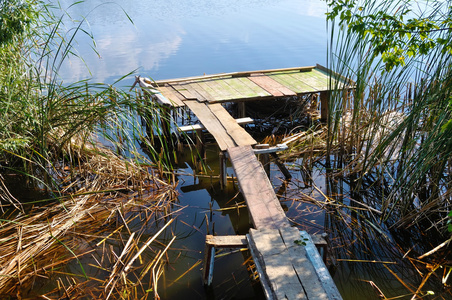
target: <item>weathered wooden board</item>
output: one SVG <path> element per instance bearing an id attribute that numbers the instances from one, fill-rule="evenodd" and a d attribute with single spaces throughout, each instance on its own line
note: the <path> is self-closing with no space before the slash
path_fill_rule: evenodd
<path id="1" fill-rule="evenodd" d="M 228 154 L 238 180 L 240 189 L 246 201 L 251 219 L 255 228 L 277 228 L 290 226 L 283 210 L 273 190 L 273 188 L 262 166 L 254 154 L 253 149 L 249 146 L 228 148 Z"/>
<path id="2" fill-rule="evenodd" d="M 214 247 L 215 248 L 232 248 L 247 247 L 247 241 L 246 236 L 242 235 L 216 236 L 210 235 L 206 235 L 206 244 L 207 244 Z"/>
<path id="3" fill-rule="evenodd" d="M 302 240 L 307 241 L 305 247 L 307 256 L 311 262 L 324 289 L 328 295 L 328 299 L 335 300 L 343 300 L 329 272 L 324 263 L 317 250 L 314 242 L 311 236 L 305 231 L 301 231 L 300 234 Z"/>
<path id="4" fill-rule="evenodd" d="M 191 101 L 185 101 L 185 103 L 190 109 L 195 114 L 206 129 L 213 135 L 219 146 L 222 151 L 226 151 L 226 149 L 231 148 L 237 146 L 231 136 L 227 133 L 225 129 L 218 119 L 206 105 L 206 104 L 195 101 Z"/>
<path id="5" fill-rule="evenodd" d="M 251 88 L 246 84 L 239 78 L 231 78 L 225 81 L 229 86 L 230 86 L 236 90 L 237 90 L 240 95 L 241 95 L 241 99 L 253 98 L 260 97 L 259 93 L 255 90 Z"/>
<path id="6" fill-rule="evenodd" d="M 271 94 L 275 97 L 290 96 L 294 96 L 297 94 L 296 93 L 267 76 L 263 73 L 259 73 L 261 74 L 256 74 L 249 77 L 249 79 Z"/>
<path id="7" fill-rule="evenodd" d="M 237 146 L 255 145 L 257 143 L 255 139 L 251 137 L 251 135 L 247 133 L 245 129 L 239 125 L 235 119 L 227 112 L 225 108 L 223 108 L 221 104 L 217 103 L 218 104 L 209 104 L 208 107 L 213 113 L 224 127 L 226 131 L 232 138 Z"/>
<path id="8" fill-rule="evenodd" d="M 191 83 L 190 86 L 194 89 L 196 89 L 199 94 L 200 94 L 203 99 L 203 101 L 210 101 L 215 98 L 214 97 L 210 92 L 210 91 L 207 90 L 197 82 L 193 82 L 195 83 Z"/>
<path id="9" fill-rule="evenodd" d="M 204 83 L 211 88 L 211 89 L 216 91 L 219 97 L 215 97 L 216 102 L 217 101 L 222 101 L 235 100 L 234 95 L 230 93 L 226 88 L 225 90 L 221 79 L 213 79 L 215 80 L 210 80 L 202 82 Z"/>
<path id="10" fill-rule="evenodd" d="M 182 95 L 185 99 L 190 100 L 195 100 L 197 99 L 196 95 L 194 95 L 188 91 L 186 87 L 184 85 L 186 84 L 170 84 L 171 87 Z"/>
<path id="11" fill-rule="evenodd" d="M 182 102 L 185 98 L 171 87 L 167 86 L 161 86 L 163 87 L 159 87 L 158 89 L 162 94 L 164 96 L 172 102 L 173 107 L 182 107 L 186 105 Z"/>
<path id="12" fill-rule="evenodd" d="M 274 80 L 290 89 L 298 94 L 301 94 L 313 92 L 317 92 L 317 89 L 302 81 L 301 81 L 297 78 L 292 77 L 291 75 L 294 74 L 304 74 L 309 72 L 299 72 L 293 71 L 291 72 L 280 72 L 268 74 L 268 76 L 272 78 Z"/>
<path id="13" fill-rule="evenodd" d="M 309 300 L 325 300 L 329 299 L 327 292 L 324 289 L 320 279 L 317 275 L 315 267 L 308 258 L 305 246 L 311 243 L 316 252 L 315 246 L 312 242 L 312 240 L 305 240 L 301 238 L 299 230 L 293 227 L 291 228 L 281 228 L 280 233 L 288 250 L 288 255 L 286 259 L 290 262 L 298 276 L 299 279 L 302 284 Z M 297 244 L 296 241 L 300 241 Z M 316 254 L 320 257 L 318 253 Z"/>
<path id="14" fill-rule="evenodd" d="M 200 86 L 200 87 L 211 95 L 212 99 L 209 99 L 209 101 L 220 101 L 225 98 L 225 94 L 220 90 L 216 88 L 210 86 L 209 82 L 213 80 L 206 80 L 204 81 L 200 81 L 196 83 Z"/>
<path id="15" fill-rule="evenodd" d="M 310 72 L 304 72 L 294 73 L 290 75 L 292 77 L 309 85 L 313 87 L 317 90 L 320 91 L 324 91 L 328 89 L 328 82 L 327 78 L 322 79 L 322 78 L 317 75 L 321 75 L 314 70 Z"/>
<path id="16" fill-rule="evenodd" d="M 263 269 L 264 274 L 259 274 L 261 278 L 266 276 L 269 282 L 273 298 L 278 299 L 290 300 L 295 299 L 309 299 L 306 294 L 302 284 L 299 280 L 298 275 L 290 261 L 290 254 L 280 234 L 279 230 L 275 229 L 262 229 L 258 230 L 250 229 L 249 239 L 248 241 L 249 247 L 253 249 L 253 258 L 258 260 Z"/>
<path id="17" fill-rule="evenodd" d="M 294 227 L 283 227 L 278 230 L 265 228 L 257 230 L 251 228 L 248 236 L 247 234 L 248 244 L 254 259 L 259 264 L 261 269 L 260 276 L 268 287 L 263 287 L 270 290 L 268 294 L 275 299 L 298 299 L 321 300 L 340 300 L 342 299 L 336 288 L 332 279 L 322 261 L 312 241 L 307 233 L 300 234 L 300 231 Z"/>
<path id="18" fill-rule="evenodd" d="M 272 95 L 268 92 L 247 78 L 246 78 L 240 77 L 242 78 L 237 78 L 237 80 L 242 82 L 242 83 L 246 85 L 258 95 L 258 96 L 263 98 L 272 97 Z"/>

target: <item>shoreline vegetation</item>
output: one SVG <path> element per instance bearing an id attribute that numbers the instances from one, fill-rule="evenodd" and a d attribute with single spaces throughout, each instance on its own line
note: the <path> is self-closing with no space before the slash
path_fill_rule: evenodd
<path id="1" fill-rule="evenodd" d="M 89 34 L 82 29 L 83 21 L 69 31 L 63 31 L 63 17 L 56 18 L 47 4 L 36 0 L 0 2 L 0 113 L 0 195 L 2 215 L 0 219 L 0 295 L 22 298 L 38 296 L 48 299 L 53 297 L 111 299 L 159 298 L 157 281 L 162 273 L 166 255 L 175 239 L 170 227 L 178 210 L 175 175 L 167 177 L 171 170 L 170 162 L 176 154 L 160 139 L 161 148 L 154 147 L 141 123 L 143 117 L 158 140 L 159 134 L 159 108 L 139 95 L 119 90 L 112 85 L 96 84 L 85 81 L 70 84 L 58 82 L 58 71 L 63 61 L 74 52 L 72 46 L 77 34 Z M 452 139 L 450 44 L 433 41 L 450 41 L 450 3 L 431 7 L 417 16 L 425 23 L 411 23 L 404 18 L 416 2 L 383 1 L 382 5 L 369 1 L 329 1 L 330 13 L 329 69 L 355 81 L 355 89 L 346 92 L 334 91 L 329 95 L 329 116 L 327 124 L 321 128 L 312 127 L 310 133 L 294 132 L 285 138 L 292 146 L 284 155 L 288 161 L 299 160 L 301 174 L 307 174 L 305 182 L 319 197 L 300 192 L 295 181 L 280 195 L 283 203 L 312 203 L 324 212 L 332 246 L 331 259 L 337 267 L 341 262 L 372 263 L 376 272 L 383 272 L 402 287 L 406 300 L 432 296 L 431 286 L 442 293 L 438 299 L 450 297 L 449 275 L 452 271 L 449 243 L 452 239 L 451 165 Z M 42 200 L 24 201 L 10 193 L 6 177 L 25 178 L 26 186 L 41 191 Z M 382 49 L 383 40 L 391 33 L 376 25 L 386 21 L 386 27 L 410 24 L 414 27 L 392 30 L 392 39 L 400 41 L 396 48 Z M 320 165 L 327 181 L 327 192 L 316 186 L 312 176 L 312 169 Z M 370 280 L 362 280 L 372 287 L 380 299 L 391 299 L 386 289 Z M 145 143 L 153 162 L 145 158 L 134 145 Z M 416 278 L 416 286 L 400 275 L 407 271 Z M 344 245 L 355 245 L 358 251 L 351 253 Z M 392 261 L 375 261 L 377 255 L 381 258 L 391 257 Z M 437 29 L 426 20 L 432 20 L 442 27 Z M 388 35 L 379 37 L 378 29 Z"/>
<path id="2" fill-rule="evenodd" d="M 165 167 L 163 158 L 158 166 L 145 159 L 135 147 L 136 140 L 147 143 L 138 111 L 149 119 L 156 109 L 135 95 L 124 92 L 111 85 L 95 84 L 85 81 L 67 85 L 59 82 L 58 71 L 61 64 L 69 55 L 74 55 L 72 45 L 76 35 L 86 33 L 82 28 L 83 21 L 68 32 L 63 32 L 63 17 L 57 18 L 52 13 L 53 8 L 40 1 L 1 1 L 0 48 L 0 103 L 1 107 L 0 134 L 1 198 L 0 245 L 3 254 L 0 258 L 0 294 L 9 297 L 77 298 L 86 297 L 106 299 L 153 297 L 158 299 L 157 282 L 162 273 L 162 260 L 174 239 L 166 229 L 172 222 L 173 204 L 177 198 L 176 183 L 161 175 Z M 15 184 L 4 177 L 25 178 L 25 188 L 39 190 L 45 199 L 25 202 L 11 194 L 6 183 Z M 151 249 L 151 257 L 142 257 L 145 249 Z"/>

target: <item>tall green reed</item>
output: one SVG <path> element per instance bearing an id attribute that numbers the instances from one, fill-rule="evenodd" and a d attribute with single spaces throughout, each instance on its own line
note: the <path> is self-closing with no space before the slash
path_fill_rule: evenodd
<path id="1" fill-rule="evenodd" d="M 399 39 L 398 48 L 387 55 L 380 50 L 386 42 L 363 30 L 379 17 L 380 12 L 399 18 L 400 22 L 407 22 L 407 17 L 431 20 L 439 24 L 446 17 L 450 7 L 450 1 L 430 3 L 415 14 L 417 1 L 346 1 L 351 5 L 345 10 L 351 14 L 338 15 L 329 23 L 330 35 L 328 63 L 330 69 L 355 81 L 355 89 L 345 92 L 338 86 L 332 86 L 333 91 L 330 95 L 328 127 L 329 131 L 328 152 L 335 155 L 334 167 L 338 170 L 345 170 L 340 174 L 358 173 L 358 183 L 370 173 L 378 175 L 376 185 L 380 184 L 385 192 L 379 202 L 383 213 L 381 220 L 397 226 L 427 223 L 425 229 L 435 228 L 444 234 L 447 217 L 446 213 L 451 209 L 450 195 L 451 179 L 449 175 L 451 147 L 450 131 L 442 128 L 452 118 L 449 102 L 451 96 L 450 45 L 438 43 L 434 44 L 426 52 L 419 47 L 417 53 L 412 53 L 412 44 L 424 39 L 426 32 L 420 31 L 393 33 L 394 40 Z M 431 31 L 432 39 L 450 40 L 450 30 Z M 388 58 L 399 54 L 400 61 L 395 65 L 388 65 Z M 357 192 L 363 186 L 357 184 Z M 383 16 L 379 21 L 386 22 Z"/>
<path id="2" fill-rule="evenodd" d="M 79 21 L 71 20 L 69 14 L 64 11 L 60 17 L 54 15 L 55 8 L 41 1 L 29 0 L 16 3 L 23 3 L 14 10 L 18 18 L 27 18 L 20 30 L 8 27 L 9 23 L 2 19 L 2 26 L 7 26 L 6 30 L 17 32 L 1 42 L 0 49 L 0 161 L 2 168 L 25 174 L 50 191 L 57 191 L 59 181 L 52 175 L 56 165 L 76 165 L 77 161 L 71 152 L 71 143 L 79 144 L 90 143 L 94 145 L 105 142 L 124 154 L 127 158 L 136 159 L 141 163 L 146 162 L 137 144 L 137 139 L 145 140 L 145 132 L 140 123 L 139 113 L 145 116 L 158 114 L 158 109 L 152 102 L 115 87 L 117 83 L 131 74 L 126 74 L 112 85 L 91 82 L 87 80 L 71 83 L 62 83 L 58 75 L 61 66 L 68 57 L 75 55 L 74 42 L 79 34 L 90 34 L 84 27 L 85 20 Z M 65 22 L 69 18 L 72 27 L 69 31 L 64 30 Z M 2 2 L 1 12 L 11 11 L 9 6 Z M 72 5 L 82 5 L 81 1 Z M 5 28 L 1 27 L 0 32 L 4 32 Z"/>

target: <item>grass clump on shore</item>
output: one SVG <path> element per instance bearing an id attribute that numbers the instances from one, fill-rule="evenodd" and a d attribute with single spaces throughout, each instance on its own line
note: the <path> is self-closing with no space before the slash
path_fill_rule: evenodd
<path id="1" fill-rule="evenodd" d="M 89 296 L 95 298 L 140 298 L 152 294 L 157 298 L 157 281 L 162 272 L 161 266 L 162 258 L 174 239 L 166 244 L 161 235 L 170 240 L 165 231 L 156 232 L 159 227 L 164 228 L 171 223 L 171 205 L 176 196 L 174 183 L 154 173 L 154 165 L 141 156 L 135 146 L 136 140 L 145 140 L 139 111 L 145 119 L 156 112 L 152 104 L 110 85 L 96 84 L 86 81 L 69 84 L 60 82 L 58 78 L 59 67 L 68 56 L 73 54 L 72 44 L 76 35 L 84 32 L 81 22 L 68 33 L 62 31 L 63 19 L 53 16 L 52 9 L 45 2 L 32 0 L 22 1 L 0 1 L 0 203 L 3 215 L 0 222 L 0 246 L 4 254 L 0 260 L 0 294 L 15 295 L 19 297 L 31 296 L 80 298 Z M 40 189 L 49 200 L 25 202 L 11 193 L 4 177 L 13 175 L 27 178 L 27 188 Z M 40 290 L 42 280 L 55 283 L 54 289 Z"/>

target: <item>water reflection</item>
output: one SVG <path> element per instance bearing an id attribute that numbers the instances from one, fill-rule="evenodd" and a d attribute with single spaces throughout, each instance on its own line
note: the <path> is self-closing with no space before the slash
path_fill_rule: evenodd
<path id="1" fill-rule="evenodd" d="M 92 42 L 90 38 L 82 34 L 78 35 L 76 49 L 84 61 L 73 58 L 64 65 L 60 73 L 65 82 L 71 82 L 93 76 L 94 80 L 110 83 L 131 71 L 138 69 L 138 73 L 158 79 L 247 70 L 324 64 L 326 56 L 325 2 L 310 0 L 300 1 L 293 0 L 273 1 L 207 1 L 203 0 L 185 1 L 149 1 L 137 3 L 126 1 L 116 4 L 100 0 L 84 2 L 69 8 L 68 13 L 76 20 L 86 15 L 87 22 L 84 28 L 91 31 L 95 38 L 100 56 L 96 55 L 91 48 Z M 60 1 L 63 8 L 69 7 L 71 1 Z M 71 28 L 71 23 L 67 21 L 66 26 Z M 128 15 L 133 20 L 133 24 L 129 22 Z"/>

